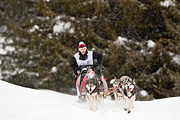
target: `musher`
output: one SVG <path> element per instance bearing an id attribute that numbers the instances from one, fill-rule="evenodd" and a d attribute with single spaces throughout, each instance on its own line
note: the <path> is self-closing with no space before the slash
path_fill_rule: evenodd
<path id="1" fill-rule="evenodd" d="M 97 74 L 101 74 L 102 75 L 102 67 L 100 66 L 102 62 L 102 54 L 92 51 L 89 51 L 86 46 L 87 45 L 83 43 L 85 42 L 79 42 L 78 48 L 78 52 L 75 54 L 74 55 L 72 59 L 71 60 L 70 65 L 72 68 L 74 72 L 76 79 L 76 88 L 78 97 L 80 100 L 81 94 L 80 95 L 80 90 L 81 86 L 80 88 L 83 79 L 85 75 L 83 74 L 81 74 L 81 78 L 79 80 L 78 78 L 81 72 L 80 71 L 80 67 L 83 66 L 91 66 L 91 65 L 95 67 L 98 72 Z M 104 77 L 105 76 L 101 76 L 101 79 L 103 83 L 105 90 L 106 88 L 105 92 L 107 89 L 107 84 L 104 78 Z M 93 59 L 96 59 L 97 61 L 97 62 L 95 65 Z"/>

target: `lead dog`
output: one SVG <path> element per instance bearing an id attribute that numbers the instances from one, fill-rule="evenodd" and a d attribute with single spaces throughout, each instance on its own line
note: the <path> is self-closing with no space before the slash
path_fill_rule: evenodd
<path id="1" fill-rule="evenodd" d="M 98 106 L 98 99 L 99 93 L 98 95 L 99 84 L 97 78 L 90 78 L 92 79 L 88 79 L 85 85 L 85 95 L 88 102 L 90 106 L 90 110 L 95 111 L 97 110 Z"/>
<path id="2" fill-rule="evenodd" d="M 123 76 L 119 79 L 117 79 L 115 78 L 110 81 L 110 84 L 113 84 L 114 90 L 115 88 L 114 94 L 116 103 L 120 103 L 119 102 L 123 105 L 125 111 L 129 111 L 127 112 L 130 113 L 132 108 L 134 107 L 134 104 L 136 92 L 135 80 L 133 80 L 129 77 L 127 76 Z"/>
<path id="3" fill-rule="evenodd" d="M 129 114 L 131 111 L 131 110 L 134 106 L 134 102 L 136 98 L 136 88 L 135 79 L 127 78 L 129 79 L 126 79 L 124 87 L 124 110 L 128 112 Z"/>

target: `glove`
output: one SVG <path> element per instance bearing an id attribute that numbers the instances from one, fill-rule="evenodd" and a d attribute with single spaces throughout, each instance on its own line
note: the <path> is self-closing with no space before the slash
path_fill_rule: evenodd
<path id="1" fill-rule="evenodd" d="M 80 74 L 80 70 L 79 71 L 78 69 L 77 74 Z"/>
<path id="2" fill-rule="evenodd" d="M 96 69 L 98 71 L 101 73 L 102 73 L 102 69 L 101 66 L 97 66 Z"/>
<path id="3" fill-rule="evenodd" d="M 78 74 L 80 74 L 80 70 L 76 71 L 74 71 L 74 73 L 77 77 Z"/>

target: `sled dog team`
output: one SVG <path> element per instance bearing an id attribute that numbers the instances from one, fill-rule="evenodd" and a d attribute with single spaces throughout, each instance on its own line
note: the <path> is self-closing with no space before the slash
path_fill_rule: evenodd
<path id="1" fill-rule="evenodd" d="M 116 103 L 120 103 L 123 107 L 129 114 L 134 106 L 134 102 L 136 97 L 136 86 L 135 79 L 133 79 L 127 76 L 123 76 L 119 79 L 115 78 L 111 80 L 110 79 L 110 84 L 112 84 L 112 91 L 110 91 L 114 94 L 115 100 Z M 98 107 L 98 103 L 102 104 L 104 95 L 105 96 L 108 95 L 108 91 L 106 92 L 104 92 L 104 89 L 101 80 L 100 80 L 97 78 L 90 78 L 92 79 L 88 79 L 85 85 L 85 93 L 86 99 L 88 102 L 90 106 L 90 110 L 95 111 L 96 111 Z"/>
<path id="2" fill-rule="evenodd" d="M 130 113 L 134 103 L 135 99 L 135 95 L 136 89 L 135 80 L 133 80 L 129 77 L 128 76 L 124 76 L 119 79 L 115 79 L 117 78 L 111 80 L 110 83 L 113 84 L 113 89 L 109 90 L 106 81 L 104 77 L 103 71 L 101 67 L 102 61 L 103 58 L 101 53 L 96 53 L 98 52 L 88 50 L 86 45 L 85 43 L 81 41 L 78 46 L 78 52 L 74 54 L 70 62 L 70 65 L 74 72 L 76 81 L 76 88 L 78 97 L 80 101 L 82 101 L 86 99 L 89 103 L 90 107 L 91 110 L 96 111 L 98 106 L 99 101 L 101 103 L 103 99 L 103 97 L 107 95 L 111 92 L 115 95 L 116 102 L 120 102 L 123 103 L 124 110 L 128 111 L 128 113 Z M 91 66 L 95 66 L 96 74 L 94 71 Z"/>

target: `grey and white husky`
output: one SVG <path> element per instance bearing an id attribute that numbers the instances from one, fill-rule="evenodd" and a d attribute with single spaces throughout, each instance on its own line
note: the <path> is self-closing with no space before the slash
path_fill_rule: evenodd
<path id="1" fill-rule="evenodd" d="M 124 86 L 124 110 L 128 112 L 129 114 L 131 111 L 133 107 L 134 109 L 134 102 L 136 98 L 136 88 L 135 79 L 128 78 L 125 83 Z"/>
<path id="2" fill-rule="evenodd" d="M 130 77 L 126 76 L 123 76 L 119 79 L 117 79 L 115 78 L 110 81 L 110 84 L 113 84 L 113 86 L 115 90 L 114 92 L 115 100 L 118 105 L 120 102 L 123 107 L 126 112 L 127 110 L 129 114 L 130 113 L 132 108 L 134 107 L 134 103 L 136 96 L 136 90 L 135 79 L 132 80 Z"/>
<path id="3" fill-rule="evenodd" d="M 85 93 L 86 99 L 88 102 L 90 106 L 90 110 L 95 111 L 98 109 L 98 95 L 99 97 L 98 93 L 99 85 L 97 78 L 90 78 L 92 79 L 88 79 L 85 85 Z"/>
<path id="4" fill-rule="evenodd" d="M 111 80 L 110 83 L 111 84 L 112 84 L 114 88 L 114 93 L 113 91 L 114 94 L 115 102 L 118 106 L 119 102 L 122 106 L 123 104 L 124 97 L 123 99 L 124 95 L 124 89 L 123 91 L 124 87 L 125 86 L 121 85 L 122 83 L 120 79 L 115 78 Z"/>

